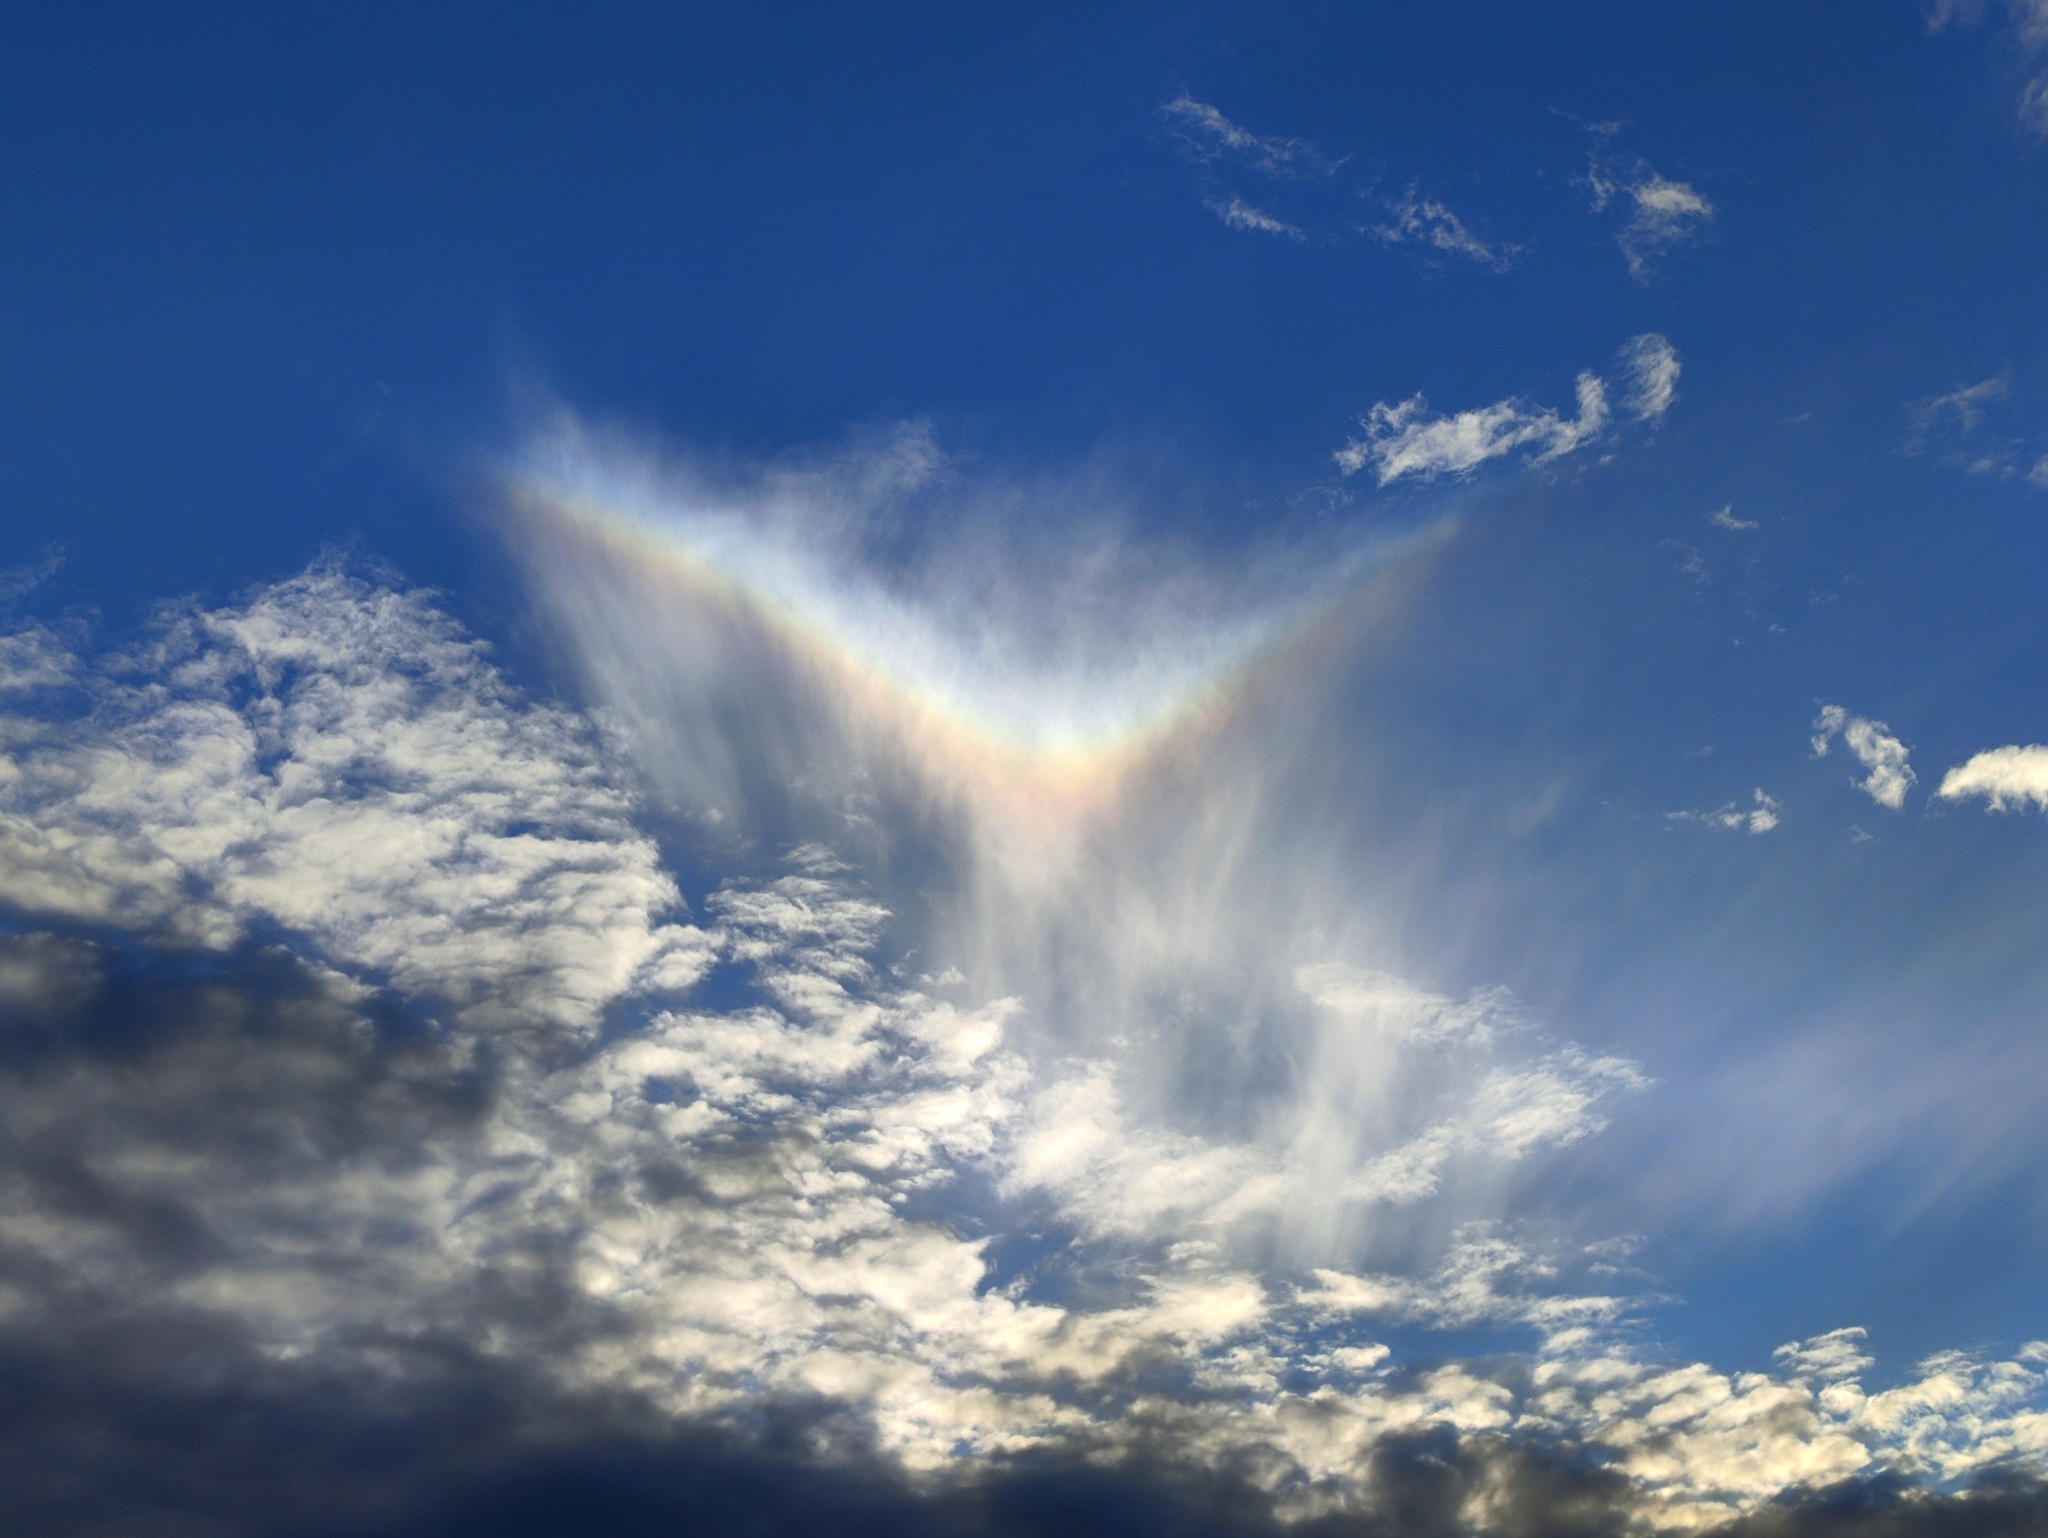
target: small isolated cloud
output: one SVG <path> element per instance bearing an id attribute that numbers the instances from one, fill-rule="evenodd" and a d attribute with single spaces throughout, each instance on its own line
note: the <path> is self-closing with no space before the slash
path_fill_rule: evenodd
<path id="1" fill-rule="evenodd" d="M 1206 206 L 1232 228 L 1281 236 L 1296 240 L 1306 239 L 1302 229 L 1277 218 L 1246 202 L 1235 194 L 1225 199 L 1206 199 Z"/>
<path id="2" fill-rule="evenodd" d="M 1816 757 L 1826 757 L 1833 739 L 1839 734 L 1857 759 L 1870 773 L 1855 783 L 1880 804 L 1895 810 L 1903 807 L 1906 792 L 1918 779 L 1908 762 L 1908 750 L 1898 738 L 1890 734 L 1885 723 L 1853 715 L 1838 705 L 1824 705 L 1813 724 L 1812 748 Z"/>
<path id="3" fill-rule="evenodd" d="M 1590 192 L 1593 211 L 1599 214 L 1615 204 L 1626 208 L 1629 216 L 1616 236 L 1632 277 L 1645 284 L 1654 276 L 1654 259 L 1697 238 L 1714 219 L 1714 205 L 1692 185 L 1662 176 L 1641 159 L 1623 160 L 1607 150 L 1621 124 L 1588 125 L 1597 142 L 1585 173 L 1576 180 Z"/>
<path id="4" fill-rule="evenodd" d="M 2021 121 L 2036 133 L 2048 137 L 2048 0 L 2004 0 L 2007 44 L 2016 60 L 2022 81 L 2017 108 Z M 1984 0 L 1932 0 L 1928 8 L 1929 30 L 1938 34 L 1953 25 L 1964 31 L 1981 24 L 1989 7 Z"/>
<path id="5" fill-rule="evenodd" d="M 1731 531 L 1749 531 L 1757 529 L 1759 525 L 1758 521 L 1738 518 L 1732 513 L 1732 504 L 1726 504 L 1709 516 L 1708 521 L 1717 527 Z"/>
<path id="6" fill-rule="evenodd" d="M 1208 164 L 1224 158 L 1237 160 L 1264 174 L 1278 176 L 1327 175 L 1339 164 L 1323 156 L 1311 142 L 1299 138 L 1256 134 L 1229 119 L 1212 105 L 1183 94 L 1160 108 L 1187 154 Z"/>
<path id="7" fill-rule="evenodd" d="M 1651 259 L 1693 239 L 1714 218 L 1713 204 L 1689 185 L 1654 175 L 1627 188 L 1635 208 L 1617 239 L 1627 261 L 1631 276 L 1639 281 L 1648 281 Z"/>
<path id="8" fill-rule="evenodd" d="M 1419 197 L 1413 183 L 1400 198 L 1386 204 L 1391 221 L 1368 231 L 1385 244 L 1417 243 L 1476 262 L 1495 271 L 1505 271 L 1520 248 L 1511 244 L 1485 241 L 1471 231 L 1458 215 L 1440 201 Z"/>
<path id="9" fill-rule="evenodd" d="M 1719 827 L 1730 834 L 1765 834 L 1778 826 L 1779 798 L 1763 794 L 1763 786 L 1757 786 L 1754 804 L 1744 808 L 1738 800 L 1709 811 L 1666 811 L 1664 820 L 1676 823 L 1699 823 L 1705 827 Z"/>
<path id="10" fill-rule="evenodd" d="M 1674 549 L 1679 555 L 1678 569 L 1683 574 L 1693 579 L 1697 586 L 1704 587 L 1711 581 L 1711 572 L 1701 552 L 1695 547 L 1676 541 L 1664 541 L 1666 545 Z"/>
<path id="11" fill-rule="evenodd" d="M 2029 803 L 2048 811 L 2048 745 L 2012 745 L 1979 753 L 1947 772 L 1936 794 L 1941 799 L 1953 801 L 1979 797 L 1987 799 L 1989 811 L 2024 810 Z"/>
<path id="12" fill-rule="evenodd" d="M 1586 371 L 1577 377 L 1578 416 L 1569 419 L 1550 408 L 1535 408 L 1517 397 L 1449 416 L 1428 416 L 1425 398 L 1419 393 L 1399 403 L 1378 402 L 1361 421 L 1366 434 L 1338 451 L 1335 458 L 1345 476 L 1371 466 L 1381 486 L 1409 476 L 1429 480 L 1441 474 L 1464 474 L 1484 463 L 1526 447 L 1536 450 L 1532 460 L 1540 464 L 1570 453 L 1603 433 L 1609 419 L 1605 388 L 1600 378 Z"/>
<path id="13" fill-rule="evenodd" d="M 1606 381 L 1588 370 L 1577 377 L 1577 416 L 1568 418 L 1553 408 L 1538 408 L 1517 397 L 1446 416 L 1430 415 L 1421 393 L 1397 403 L 1379 402 L 1360 420 L 1365 434 L 1347 443 L 1334 456 L 1344 476 L 1371 468 L 1382 486 L 1408 477 L 1430 480 L 1444 474 L 1465 474 L 1490 461 L 1526 448 L 1535 464 L 1554 460 L 1602 437 L 1611 420 Z M 1625 412 L 1638 421 L 1651 420 L 1670 408 L 1680 367 L 1676 352 L 1663 336 L 1652 333 L 1634 338 L 1622 349 Z"/>
<path id="14" fill-rule="evenodd" d="M 1622 406 L 1634 420 L 1643 421 L 1661 417 L 1676 400 L 1676 386 L 1681 370 L 1677 354 L 1666 338 L 1659 333 L 1645 333 L 1632 338 L 1620 351 L 1627 387 Z"/>
<path id="15" fill-rule="evenodd" d="M 1753 803 L 1746 808 L 1737 802 L 1731 802 L 1716 810 L 1685 810 L 1665 813 L 1668 821 L 1696 823 L 1728 831 L 1762 835 L 1779 826 L 1781 803 L 1757 787 L 1753 792 Z"/>

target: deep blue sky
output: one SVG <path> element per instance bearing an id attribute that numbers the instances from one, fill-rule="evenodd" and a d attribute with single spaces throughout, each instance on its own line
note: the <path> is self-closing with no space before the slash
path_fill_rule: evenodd
<path id="1" fill-rule="evenodd" d="M 1378 786 L 1387 818 L 1424 817 L 1427 789 L 1569 765 L 1574 798 L 1562 822 L 1513 840 L 1482 816 L 1443 835 L 1441 889 L 1469 905 L 1454 933 L 1424 919 L 1413 946 L 1448 985 L 1507 983 L 1580 1040 L 1627 1045 L 1686 1102 L 1694 1070 L 1762 1049 L 1791 1021 L 1902 1019 L 1901 1073 L 1927 1074 L 1946 1032 L 1981 1056 L 2040 1032 L 2041 821 L 1926 804 L 1942 770 L 1985 748 L 2048 737 L 2047 496 L 2024 473 L 2048 448 L 2048 150 L 2016 118 L 2019 61 L 1994 25 L 1931 36 L 1919 7 L 1886 5 L 1101 7 L 24 7 L 0 27 L 0 563 L 64 551 L 38 609 L 95 608 L 116 625 L 181 592 L 224 597 L 346 543 L 439 586 L 484 633 L 514 633 L 471 469 L 510 439 L 531 389 L 710 454 L 757 460 L 918 417 L 961 462 L 1023 476 L 1108 464 L 1139 521 L 1226 548 L 1293 520 L 1404 520 L 1456 502 L 1483 532 L 1447 558 L 1435 609 L 1360 683 L 1381 753 L 1412 771 Z M 1760 1364 L 1774 1343 L 1854 1318 L 1903 1351 L 2037 1332 L 2038 1147 L 1907 1220 L 1898 1194 L 1942 1157 L 1912 1149 L 1801 1206 L 1662 1239 L 1667 1282 L 1699 1303 L 1673 1335 L 1731 1365 Z M 1607 465 L 1376 490 L 1331 462 L 1368 407 L 1423 392 L 1440 412 L 1517 397 L 1565 408 L 1576 375 L 1644 331 L 1668 335 L 1685 364 L 1678 406 Z M 1580 181 L 1596 143 L 1710 198 L 1713 222 L 1635 281 Z M 1846 784 L 1847 758 L 1809 759 L 1806 724 L 1824 700 L 1884 721 L 1912 747 L 1921 782 L 1903 814 L 1878 809 Z M 1190 156 L 1160 109 L 1186 94 L 1256 133 L 1310 140 L 1339 170 L 1290 182 Z M 1411 183 L 1517 254 L 1505 272 L 1357 234 Z M 1977 434 L 2013 441 L 2010 474 L 1968 473 L 1939 432 L 1914 449 L 1914 403 L 2005 374 Z M 1768 841 L 1666 822 L 1763 786 L 1789 810 Z M 1311 232 L 1302 242 L 1227 226 L 1208 205 L 1236 194 Z M 1954 1245 L 1977 1256 L 1968 1287 L 1927 1269 Z M 1667 1110 L 1612 1136 L 1652 1138 Z M 1708 525 L 1725 503 L 1753 532 Z"/>

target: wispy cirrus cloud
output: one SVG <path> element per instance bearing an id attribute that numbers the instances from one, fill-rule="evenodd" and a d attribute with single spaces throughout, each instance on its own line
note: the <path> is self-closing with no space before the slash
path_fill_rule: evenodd
<path id="1" fill-rule="evenodd" d="M 2038 455 L 2028 467 L 2027 437 L 2011 430 L 2012 409 L 2004 404 L 2014 395 L 2010 368 L 1972 384 L 1961 385 L 1907 405 L 1907 431 L 1900 450 L 1908 456 L 1928 455 L 1943 465 L 1971 474 L 2006 479 L 2023 476 L 2028 485 L 2048 489 L 2048 455 Z"/>
<path id="2" fill-rule="evenodd" d="M 1234 194 L 1226 198 L 1206 200 L 1206 205 L 1227 225 L 1233 228 L 1280 236 L 1299 241 L 1306 239 L 1304 231 L 1259 209 Z"/>
<path id="3" fill-rule="evenodd" d="M 1407 477 L 1427 481 L 1442 475 L 1464 475 L 1489 462 L 1524 450 L 1535 465 L 1554 461 L 1604 437 L 1612 419 L 1607 381 L 1587 370 L 1577 377 L 1575 416 L 1513 398 L 1446 416 L 1430 414 L 1421 393 L 1399 402 L 1379 402 L 1360 420 L 1365 433 L 1346 444 L 1334 456 L 1344 476 L 1371 469 L 1382 487 Z M 1666 338 L 1653 333 L 1635 337 L 1621 349 L 1622 408 L 1636 422 L 1655 421 L 1674 404 L 1681 362 Z"/>
<path id="4" fill-rule="evenodd" d="M 1334 172 L 1343 161 L 1328 158 L 1311 142 L 1302 138 L 1258 134 L 1229 119 L 1216 107 L 1183 93 L 1159 108 L 1186 153 L 1203 162 L 1234 161 L 1271 177 L 1324 176 Z"/>
<path id="5" fill-rule="evenodd" d="M 1384 212 L 1380 222 L 1364 226 L 1325 207 L 1319 219 L 1284 218 L 1234 189 L 1218 188 L 1204 195 L 1204 204 L 1231 228 L 1303 241 L 1310 239 L 1341 243 L 1362 235 L 1379 243 L 1472 262 L 1494 272 L 1506 271 L 1522 248 L 1513 243 L 1485 238 L 1438 197 L 1423 195 L 1412 181 L 1401 195 L 1387 199 L 1370 186 L 1359 193 Z M 1183 93 L 1159 109 L 1181 151 L 1219 179 L 1225 170 L 1254 174 L 1273 182 L 1329 182 L 1350 157 L 1331 157 L 1305 138 L 1255 133 L 1227 117 L 1217 107 Z"/>
<path id="6" fill-rule="evenodd" d="M 1617 205 L 1628 215 L 1615 238 L 1624 256 L 1631 277 L 1645 285 L 1655 278 L 1657 258 L 1700 238 L 1715 219 L 1715 206 L 1691 184 L 1663 176 L 1642 159 L 1618 154 L 1610 147 L 1624 126 L 1617 123 L 1585 124 L 1596 144 L 1577 182 L 1588 190 L 1595 214 Z"/>
<path id="7" fill-rule="evenodd" d="M 2005 40 L 2021 82 L 2016 109 L 2022 123 L 2036 133 L 2048 137 L 2048 68 L 2044 68 L 2044 59 L 2048 59 L 2048 0 L 2001 0 L 2006 21 Z M 1929 31 L 1938 34 L 1952 27 L 1961 30 L 1976 28 L 1993 7 L 1987 0 L 1930 0 L 1927 9 Z"/>
<path id="8" fill-rule="evenodd" d="M 1894 810 L 1902 809 L 1906 794 L 1918 778 L 1909 764 L 1909 751 L 1899 738 L 1891 734 L 1885 723 L 1854 715 L 1839 705 L 1826 704 L 1813 722 L 1811 743 L 1814 757 L 1826 757 L 1837 734 L 1869 773 L 1855 784 L 1879 804 Z"/>
<path id="9" fill-rule="evenodd" d="M 1418 196 L 1416 186 L 1412 182 L 1401 196 L 1386 202 L 1388 221 L 1371 228 L 1368 233 L 1386 245 L 1415 244 L 1469 260 L 1496 272 L 1506 271 L 1522 248 L 1508 242 L 1488 241 L 1475 234 L 1460 217 L 1439 199 Z"/>

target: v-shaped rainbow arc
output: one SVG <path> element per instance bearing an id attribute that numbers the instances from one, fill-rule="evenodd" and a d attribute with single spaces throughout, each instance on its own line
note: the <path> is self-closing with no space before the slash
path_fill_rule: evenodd
<path id="1" fill-rule="evenodd" d="M 1206 638 L 1205 654 L 1175 667 L 1133 667 L 1120 677 L 1035 676 L 1029 693 L 1040 709 L 1019 709 L 1000 683 L 933 660 L 935 636 L 912 615 L 869 594 L 867 606 L 840 601 L 796 564 L 761 559 L 705 521 L 529 474 L 510 481 L 509 498 L 544 560 L 595 560 L 611 568 L 619 583 L 756 632 L 807 677 L 853 732 L 897 745 L 936 784 L 1012 815 L 1072 821 L 1107 808 L 1143 768 L 1171 759 L 1198 755 L 1243 703 L 1340 647 L 1411 582 L 1421 555 L 1441 545 L 1454 528 L 1451 519 L 1361 552 L 1324 574 L 1320 589 L 1288 608 Z"/>

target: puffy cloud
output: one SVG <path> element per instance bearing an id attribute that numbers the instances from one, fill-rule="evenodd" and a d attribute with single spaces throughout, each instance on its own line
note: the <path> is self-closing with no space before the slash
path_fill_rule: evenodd
<path id="1" fill-rule="evenodd" d="M 1869 773 L 1856 784 L 1880 804 L 1895 810 L 1902 808 L 1906 794 L 1917 778 L 1908 761 L 1908 749 L 1883 723 L 1856 716 L 1839 706 L 1825 704 L 1813 723 L 1812 749 L 1816 757 L 1827 756 L 1831 742 L 1838 734 Z"/>
<path id="2" fill-rule="evenodd" d="M 1742 519 L 1734 515 L 1731 504 L 1726 504 L 1709 516 L 1709 521 L 1717 527 L 1733 532 L 1750 531 L 1757 529 L 1759 525 L 1757 521 Z"/>
<path id="3" fill-rule="evenodd" d="M 1985 797 L 1991 810 L 2023 809 L 2030 801 L 2048 810 L 2048 745 L 2013 745 L 1978 753 L 1946 773 L 1936 794 L 1944 800 L 1961 800 L 1976 797 Z"/>
<path id="4" fill-rule="evenodd" d="M 179 614 L 137 654 L 102 666 L 89 680 L 96 712 L 66 727 L 17 718 L 0 761 L 0 899 L 28 912 L 169 931 L 220 947 L 262 922 L 286 925 L 339 961 L 374 970 L 479 1019 L 592 1029 L 604 1004 L 639 980 L 686 986 L 710 961 L 703 932 L 661 919 L 679 900 L 651 842 L 631 824 L 632 800 L 614 788 L 589 728 L 559 709 L 522 706 L 486 661 L 482 648 L 420 595 L 380 589 L 325 568 L 265 592 L 244 607 Z M 32 636 L 34 674 L 41 682 L 78 674 L 79 664 Z"/>

